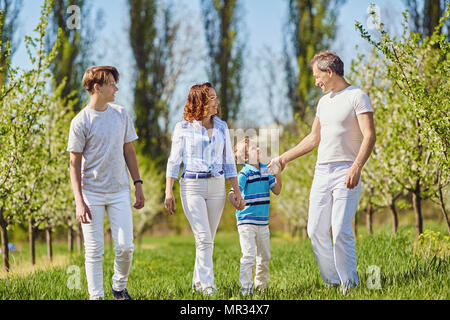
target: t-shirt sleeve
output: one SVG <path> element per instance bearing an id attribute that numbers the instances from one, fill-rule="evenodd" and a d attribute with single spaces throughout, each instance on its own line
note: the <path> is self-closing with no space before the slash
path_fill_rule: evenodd
<path id="1" fill-rule="evenodd" d="M 373 112 L 372 104 L 371 103 L 370 99 L 367 94 L 361 91 L 354 95 L 354 108 L 356 115 L 363 113 L 369 112 Z"/>
<path id="2" fill-rule="evenodd" d="M 241 193 L 245 188 L 246 182 L 247 182 L 247 178 L 245 174 L 241 172 L 238 175 L 238 182 Z"/>
<path id="3" fill-rule="evenodd" d="M 275 185 L 276 181 L 274 176 L 269 174 L 269 188 L 272 189 Z"/>
<path id="4" fill-rule="evenodd" d="M 125 113 L 126 128 L 125 133 L 124 143 L 127 143 L 138 139 L 138 137 L 136 133 L 132 119 L 129 117 L 126 111 L 124 111 Z"/>
<path id="5" fill-rule="evenodd" d="M 68 145 L 67 151 L 72 152 L 82 153 L 84 151 L 86 140 L 86 136 L 85 136 L 82 123 L 77 119 L 79 118 L 74 118 L 71 122 L 70 128 L 69 132 Z"/>

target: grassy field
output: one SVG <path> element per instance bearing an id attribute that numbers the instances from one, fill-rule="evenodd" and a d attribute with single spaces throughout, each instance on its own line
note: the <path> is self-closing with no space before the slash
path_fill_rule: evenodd
<path id="1" fill-rule="evenodd" d="M 128 289 L 134 299 L 149 299 L 153 300 L 168 299 L 218 299 L 222 300 L 245 299 L 282 300 L 321 299 L 450 299 L 450 267 L 450 240 L 444 228 L 436 228 L 426 231 L 421 241 L 416 241 L 413 226 L 401 228 L 396 236 L 392 235 L 389 227 L 378 229 L 371 237 L 361 230 L 356 243 L 360 286 L 343 296 L 338 288 L 324 288 L 309 239 L 292 239 L 282 234 L 273 234 L 271 240 L 271 249 L 272 259 L 270 264 L 269 287 L 265 293 L 258 293 L 249 297 L 242 297 L 239 293 L 238 277 L 239 273 L 240 246 L 237 233 L 218 233 L 215 243 L 214 258 L 215 277 L 218 294 L 212 297 L 205 297 L 198 293 L 193 293 L 190 286 L 194 261 L 194 240 L 192 235 L 153 237 L 146 238 L 135 251 Z M 55 249 L 62 262 L 51 268 L 34 270 L 0 277 L 0 300 L 12 299 L 88 299 L 87 286 L 84 271 L 84 258 L 79 255 L 67 256 L 63 259 L 64 245 Z M 104 283 L 106 299 L 112 299 L 111 290 L 111 280 L 113 269 L 113 253 L 106 245 L 104 268 Z M 379 283 L 376 282 L 376 270 L 380 271 Z M 39 248 L 40 252 L 44 256 L 43 248 Z"/>

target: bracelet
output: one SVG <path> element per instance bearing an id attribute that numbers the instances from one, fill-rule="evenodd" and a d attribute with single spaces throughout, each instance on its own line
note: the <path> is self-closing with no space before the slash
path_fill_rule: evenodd
<path id="1" fill-rule="evenodd" d="M 135 183 L 139 183 L 143 184 L 143 181 L 141 180 L 135 180 L 134 183 L 135 186 L 137 184 Z"/>

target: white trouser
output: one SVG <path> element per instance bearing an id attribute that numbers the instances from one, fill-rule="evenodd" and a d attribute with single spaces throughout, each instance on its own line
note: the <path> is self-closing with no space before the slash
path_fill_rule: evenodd
<path id="1" fill-rule="evenodd" d="M 91 299 L 104 298 L 103 279 L 103 268 L 102 268 L 104 249 L 104 222 L 105 210 L 107 211 L 111 229 L 115 253 L 113 282 L 112 287 L 115 291 L 120 291 L 126 288 L 134 250 L 133 239 L 133 229 L 131 203 L 130 192 L 128 191 L 110 194 L 95 193 L 83 190 L 83 197 L 91 212 L 92 216 L 92 221 L 88 224 L 82 224 L 85 249 L 85 267 L 89 293 Z"/>
<path id="2" fill-rule="evenodd" d="M 323 281 L 328 284 L 341 284 L 349 286 L 358 286 L 358 275 L 356 271 L 356 254 L 355 243 L 352 228 L 352 221 L 357 209 L 361 191 L 361 180 L 354 189 L 348 189 L 345 184 L 345 177 L 353 162 L 337 162 L 325 164 L 317 164 L 311 189 L 308 222 L 308 234 L 311 240 L 313 250 Z M 330 236 L 330 228 L 331 226 L 333 243 Z"/>
<path id="3" fill-rule="evenodd" d="M 242 288 L 248 289 L 252 289 L 252 272 L 256 262 L 256 269 L 254 283 L 255 287 L 263 290 L 266 289 L 268 276 L 270 256 L 270 235 L 269 226 L 260 226 L 248 224 L 238 225 L 239 236 L 242 254 L 241 260 L 239 280 Z"/>
<path id="4" fill-rule="evenodd" d="M 225 202 L 225 180 L 222 174 L 219 178 L 214 177 L 201 179 L 190 179 L 182 178 L 180 181 L 180 190 L 182 205 L 185 213 L 190 225 L 195 238 L 196 254 L 192 285 L 195 289 L 204 290 L 210 287 L 215 289 L 214 281 L 213 262 L 213 247 L 215 234 L 221 217 Z"/>

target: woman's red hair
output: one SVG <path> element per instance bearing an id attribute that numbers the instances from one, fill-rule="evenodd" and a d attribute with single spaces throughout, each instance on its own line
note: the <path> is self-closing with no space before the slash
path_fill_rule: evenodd
<path id="1" fill-rule="evenodd" d="M 184 108 L 184 113 L 183 118 L 187 121 L 191 122 L 195 120 L 201 121 L 207 115 L 209 110 L 208 103 L 211 99 L 210 93 L 209 91 L 212 86 L 208 81 L 204 83 L 195 85 L 191 87 L 188 95 L 186 104 Z"/>

